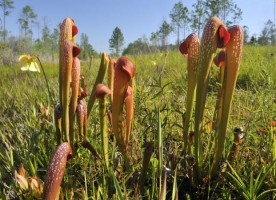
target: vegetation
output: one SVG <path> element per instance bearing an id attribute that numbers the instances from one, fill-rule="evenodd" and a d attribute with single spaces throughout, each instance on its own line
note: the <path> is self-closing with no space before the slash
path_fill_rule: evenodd
<path id="1" fill-rule="evenodd" d="M 81 45 L 76 44 L 78 29 L 73 19 L 67 17 L 52 34 L 45 24 L 42 41 L 37 41 L 36 45 L 43 43 L 49 46 L 45 48 L 58 48 L 59 52 L 51 52 L 51 62 L 37 54 L 31 53 L 34 48 L 31 30 L 29 26 L 37 16 L 27 5 L 22 11 L 21 20 L 25 36 L 18 48 L 11 50 L 5 42 L 1 51 L 14 58 L 17 54 L 22 54 L 17 62 L 11 62 L 1 68 L 0 111 L 0 156 L 0 199 L 182 199 L 275 199 L 276 145 L 275 94 L 274 58 L 275 46 L 244 45 L 245 34 L 240 26 L 236 25 L 227 28 L 218 17 L 210 17 L 202 32 L 201 42 L 196 34 L 190 34 L 179 46 L 179 50 L 168 51 L 166 38 L 174 28 L 164 20 L 159 30 L 152 34 L 151 42 L 160 37 L 160 52 L 148 44 L 146 39 L 139 39 L 130 45 L 124 52 L 125 56 L 119 57 L 120 47 L 119 42 L 114 42 L 119 38 L 123 43 L 123 35 L 117 26 L 110 40 L 111 47 L 115 49 L 116 55 L 109 56 L 104 52 L 100 55 L 91 56 L 93 49 L 86 34 L 81 34 Z M 197 10 L 207 5 L 202 1 L 198 1 Z M 138 52 L 137 45 L 148 53 Z M 212 9 L 216 7 L 215 1 L 210 1 Z M 205 19 L 200 15 L 199 25 Z M 269 43 L 275 41 L 270 34 Z M 274 30 L 267 27 L 264 32 Z M 91 68 L 91 64 L 100 66 Z M 183 25 L 179 23 L 175 27 L 179 27 Z M 196 29 L 200 32 L 201 25 Z"/>
<path id="2" fill-rule="evenodd" d="M 6 16 L 9 16 L 14 7 L 13 4 L 14 2 L 10 0 L 1 0 L 0 3 L 0 8 L 1 6 L 4 14 L 3 18 L 4 20 L 3 19 L 4 23 L 3 36 L 4 43 L 5 42 L 6 34 Z"/>
<path id="3" fill-rule="evenodd" d="M 112 35 L 110 39 L 109 38 L 109 42 L 110 50 L 114 50 L 117 57 L 118 56 L 119 56 L 122 49 L 122 47 L 124 44 L 124 37 L 122 33 L 120 28 L 116 27 L 114 30 Z"/>
<path id="4" fill-rule="evenodd" d="M 13 66 L 1 67 L 1 111 L 0 166 L 1 179 L 0 184 L 0 198 L 5 199 L 38 199 L 42 197 L 52 199 L 56 193 L 65 198 L 86 199 L 111 198 L 118 199 L 137 198 L 168 199 L 172 198 L 197 199 L 242 199 L 275 199 L 275 143 L 274 139 L 275 111 L 275 97 L 274 54 L 275 46 L 252 46 L 246 45 L 243 49 L 243 56 L 234 94 L 225 137 L 221 142 L 225 144 L 219 151 L 223 154 L 216 155 L 216 140 L 210 140 L 217 137 L 217 129 L 213 129 L 211 125 L 216 123 L 216 109 L 217 93 L 224 84 L 220 80 L 221 69 L 212 64 L 210 70 L 201 136 L 193 141 L 191 133 L 183 140 L 187 124 L 183 119 L 187 111 L 189 88 L 187 84 L 190 72 L 186 60 L 179 51 L 143 54 L 118 58 L 115 69 L 106 54 L 94 57 L 94 64 L 101 68 L 90 68 L 90 62 L 80 62 L 82 76 L 77 71 L 79 50 L 73 42 L 65 41 L 61 67 L 65 64 L 71 65 L 65 58 L 72 56 L 72 73 L 79 74 L 79 79 L 72 79 L 71 88 L 68 84 L 68 79 L 58 79 L 59 69 L 57 62 L 42 63 L 47 79 L 47 85 L 42 74 L 19 70 L 23 66 L 18 63 Z M 29 65 L 29 70 L 37 71 L 37 57 L 30 55 L 30 57 L 24 56 L 24 65 Z M 76 122 L 72 116 L 73 97 L 79 84 L 83 90 L 79 95 L 77 102 Z M 193 168 L 199 166 L 193 162 L 201 156 L 193 157 L 195 151 L 200 145 L 203 150 L 201 168 Z M 114 69 L 114 87 L 111 91 L 104 85 L 109 85 L 109 72 Z M 49 170 L 55 170 L 50 163 L 57 163 L 58 167 L 65 170 L 51 176 Z M 60 94 L 63 105 L 68 105 L 70 110 L 62 109 L 62 114 L 54 102 L 60 102 Z M 88 122 L 81 117 L 86 104 L 84 98 L 88 103 Z M 69 117 L 69 122 L 58 124 L 59 114 L 63 118 Z M 75 35 L 74 23 L 67 19 L 64 23 L 70 23 L 73 29 L 72 40 Z M 191 116 L 192 125 L 198 112 L 198 106 Z M 112 106 L 112 120 L 108 121 L 110 108 Z M 51 182 L 53 176 L 58 177 L 59 182 Z M 68 90 L 63 88 L 68 88 L 71 102 L 66 98 Z M 191 144 L 184 148 L 186 138 Z M 116 93 L 125 87 L 126 93 Z M 189 126 L 189 130 L 193 130 L 197 124 Z M 62 80 L 61 94 L 58 89 Z M 250 184 L 250 191 L 245 187 Z M 107 97 L 111 92 L 113 98 Z M 189 53 L 186 48 L 183 54 Z M 198 147 L 194 146 L 197 139 Z M 210 170 L 210 176 L 205 175 Z"/>

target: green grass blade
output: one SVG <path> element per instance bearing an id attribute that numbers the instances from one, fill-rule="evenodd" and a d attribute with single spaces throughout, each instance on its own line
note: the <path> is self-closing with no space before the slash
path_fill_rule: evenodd
<path id="1" fill-rule="evenodd" d="M 274 165 L 276 161 L 275 159 L 268 167 L 265 167 L 263 166 L 257 177 L 255 181 L 255 190 L 257 194 L 261 188 L 263 184 L 265 179 L 270 171 Z M 264 173 L 263 175 L 263 171 L 265 171 Z"/>
<path id="2" fill-rule="evenodd" d="M 256 197 L 256 200 L 261 200 L 265 199 L 265 195 L 268 193 L 275 191 L 276 191 L 276 189 L 269 189 L 271 190 L 267 190 L 263 192 Z"/>
<path id="3" fill-rule="evenodd" d="M 117 180 L 117 179 L 114 174 L 111 168 L 110 167 L 109 173 L 110 171 L 110 176 L 112 176 L 116 190 L 119 198 L 119 200 L 125 200 L 125 198 L 121 189 Z"/>
<path id="4" fill-rule="evenodd" d="M 175 169 L 174 178 L 173 185 L 172 196 L 172 200 L 175 200 L 177 196 L 177 169 Z"/>

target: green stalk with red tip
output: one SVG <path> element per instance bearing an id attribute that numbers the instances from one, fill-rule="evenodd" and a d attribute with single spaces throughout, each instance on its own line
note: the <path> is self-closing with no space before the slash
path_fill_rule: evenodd
<path id="1" fill-rule="evenodd" d="M 60 104 L 62 101 L 62 75 L 63 57 L 63 48 L 66 41 L 69 40 L 73 41 L 76 45 L 76 43 L 73 38 L 76 38 L 76 34 L 78 33 L 78 29 L 75 25 L 74 20 L 68 17 L 66 18 L 65 18 L 60 27 L 60 32 L 59 47 L 60 51 L 59 66 L 59 88 Z"/>
<path id="2" fill-rule="evenodd" d="M 188 56 L 188 88 L 187 92 L 186 111 L 185 123 L 184 132 L 184 153 L 190 155 L 191 153 L 191 145 L 188 140 L 189 129 L 191 124 L 192 113 L 193 109 L 194 101 L 194 97 L 196 85 L 196 78 L 199 55 L 200 43 L 198 38 L 196 34 L 192 33 L 186 39 L 180 46 L 179 49 L 180 51 L 185 57 Z M 188 145 L 188 149 L 187 151 L 187 147 Z"/>
<path id="3" fill-rule="evenodd" d="M 100 122 L 100 128 L 102 144 L 103 155 L 105 162 L 106 169 L 108 172 L 109 168 L 108 147 L 108 140 L 107 123 L 106 104 L 106 95 L 108 95 L 112 92 L 111 91 L 108 87 L 101 83 L 97 85 L 96 88 L 94 95 L 95 98 L 99 99 L 99 104 Z"/>
<path id="4" fill-rule="evenodd" d="M 75 137 L 74 130 L 75 115 L 76 111 L 78 98 L 80 77 L 80 62 L 78 58 L 76 57 L 73 58 L 72 72 L 72 76 L 71 89 L 72 89 L 70 105 L 69 114 L 69 132 L 70 136 L 71 146 L 73 149 L 73 142 Z"/>
<path id="5" fill-rule="evenodd" d="M 97 84 L 102 83 L 106 74 L 109 64 L 109 60 L 108 55 L 104 52 L 103 51 L 102 56 L 100 66 L 97 77 L 92 90 L 90 97 L 88 101 L 87 110 L 87 116 L 89 117 L 91 111 L 95 101 L 94 92 L 95 94 Z"/>
<path id="6" fill-rule="evenodd" d="M 216 17 L 212 17 L 207 23 L 203 31 L 200 49 L 200 55 L 198 68 L 197 81 L 196 99 L 195 112 L 195 135 L 194 139 L 195 147 L 195 154 L 196 170 L 198 178 L 201 178 L 203 160 L 202 155 L 203 154 L 202 149 L 201 135 L 203 126 L 203 121 L 204 111 L 206 99 L 210 68 L 213 60 L 214 55 L 216 52 L 217 48 L 221 48 L 225 46 L 228 41 L 230 36 L 225 27 L 223 23 L 220 19 Z"/>
<path id="7" fill-rule="evenodd" d="M 87 139 L 87 107 L 86 102 L 83 96 L 81 95 L 78 99 L 78 103 L 76 108 L 76 112 L 78 127 L 78 132 L 79 140 L 82 141 Z"/>
<path id="8" fill-rule="evenodd" d="M 211 175 L 217 170 L 221 158 L 225 143 L 225 138 L 227 130 L 232 101 L 235 88 L 237 79 L 242 56 L 243 38 L 243 31 L 241 27 L 236 25 L 229 28 L 228 31 L 231 36 L 229 41 L 226 47 L 226 56 L 225 69 L 222 89 L 223 91 L 222 109 L 221 118 L 221 122 L 217 133 L 216 134 L 217 138 L 215 142 L 214 154 L 214 158 L 213 162 L 211 166 Z"/>
<path id="9" fill-rule="evenodd" d="M 114 76 L 114 71 L 116 63 L 116 60 L 111 58 L 109 59 L 108 74 L 108 87 L 109 87 L 111 91 L 110 100 L 111 105 L 112 105 L 113 99 L 113 92 Z"/>
<path id="10" fill-rule="evenodd" d="M 76 107 L 77 93 L 75 88 L 78 83 L 74 80 L 72 83 L 72 87 L 74 87 L 73 96 L 71 102 L 72 102 L 71 109 L 72 110 L 69 117 L 69 107 L 70 99 L 69 95 L 70 93 L 70 83 L 72 78 L 72 74 L 79 73 L 75 70 L 80 70 L 80 65 L 79 60 L 75 57 L 80 53 L 80 49 L 76 45 L 76 34 L 78 33 L 78 29 L 75 25 L 74 20 L 69 17 L 65 18 L 60 27 L 60 35 L 59 46 L 60 50 L 59 67 L 59 91 L 61 110 L 61 127 L 57 127 L 57 132 L 56 130 L 58 141 L 58 145 L 63 140 L 65 135 L 65 141 L 69 142 L 73 142 L 74 138 L 72 130 L 70 132 L 70 125 L 73 130 L 72 124 L 68 122 L 73 120 L 74 111 L 73 107 Z"/>
<path id="11" fill-rule="evenodd" d="M 69 124 L 69 108 L 70 96 L 69 98 L 70 92 L 70 82 L 72 78 L 72 69 L 74 57 L 75 57 L 80 54 L 80 50 L 71 40 L 67 40 L 64 45 L 63 47 L 62 56 L 62 84 L 62 104 L 61 102 L 62 108 L 62 132 L 65 136 L 65 140 L 70 143 Z M 75 63 L 76 65 L 76 61 L 75 59 Z"/>
<path id="12" fill-rule="evenodd" d="M 214 64 L 219 67 L 220 67 L 220 71 L 218 75 L 218 81 L 220 85 L 219 86 L 217 97 L 217 103 L 216 101 L 215 111 L 213 119 L 214 123 L 213 130 L 215 130 L 216 133 L 218 132 L 220 127 L 222 114 L 223 92 L 223 84 L 225 67 L 226 53 L 225 48 L 223 48 L 217 55 L 214 59 Z M 218 142 L 217 139 L 218 139 L 217 134 L 215 136 L 215 141 Z"/>

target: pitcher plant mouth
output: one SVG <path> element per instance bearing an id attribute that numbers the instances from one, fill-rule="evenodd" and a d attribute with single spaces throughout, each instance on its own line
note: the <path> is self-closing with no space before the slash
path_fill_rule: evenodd
<path id="1" fill-rule="evenodd" d="M 197 69 L 199 58 L 200 41 L 199 40 L 196 34 L 192 33 L 185 40 L 180 46 L 179 49 L 183 56 L 188 57 L 188 84 L 187 95 L 186 108 L 186 112 L 184 128 L 184 152 L 185 156 L 186 154 L 190 155 L 191 153 L 191 149 L 189 144 L 188 139 L 189 130 L 191 126 L 191 121 L 193 109 L 194 101 L 194 97 L 196 85 L 196 79 Z M 188 151 L 187 149 L 188 146 Z"/>

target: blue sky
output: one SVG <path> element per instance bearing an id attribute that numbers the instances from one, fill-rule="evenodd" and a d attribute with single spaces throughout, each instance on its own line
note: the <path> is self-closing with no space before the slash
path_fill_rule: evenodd
<path id="1" fill-rule="evenodd" d="M 130 43 L 145 35 L 149 39 L 152 32 L 156 32 L 164 20 L 170 22 L 169 14 L 173 7 L 179 0 L 92 0 L 83 0 L 79 1 L 65 0 L 14 0 L 14 4 L 15 8 L 11 14 L 6 19 L 6 29 L 13 35 L 17 36 L 19 33 L 19 25 L 17 21 L 22 10 L 26 5 L 30 5 L 38 16 L 42 30 L 44 18 L 47 22 L 51 30 L 56 27 L 64 18 L 69 17 L 73 18 L 79 30 L 79 34 L 84 33 L 88 35 L 89 41 L 97 52 L 110 52 L 108 40 L 111 38 L 112 33 L 116 26 L 120 27 L 125 39 L 125 47 Z M 233 0 L 243 12 L 243 20 L 238 23 L 241 27 L 245 25 L 249 27 L 250 35 L 254 34 L 258 35 L 263 28 L 265 24 L 269 19 L 274 22 L 274 0 Z M 192 10 L 192 4 L 196 3 L 196 0 L 182 0 L 183 4 L 190 10 Z M 177 37 L 175 33 L 171 33 L 169 40 L 170 43 L 174 43 Z M 34 27 L 34 37 L 37 37 L 37 29 Z M 3 13 L 1 9 L 1 18 L 3 18 Z"/>

